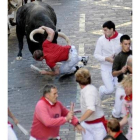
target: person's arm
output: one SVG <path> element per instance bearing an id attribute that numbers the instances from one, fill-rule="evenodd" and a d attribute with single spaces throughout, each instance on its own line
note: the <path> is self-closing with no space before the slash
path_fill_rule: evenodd
<path id="1" fill-rule="evenodd" d="M 43 75 L 49 75 L 54 76 L 59 74 L 60 73 L 59 68 L 57 65 L 51 69 L 53 70 L 51 71 L 42 70 L 39 72 Z"/>
<path id="2" fill-rule="evenodd" d="M 75 127 L 75 129 L 76 129 L 78 133 L 82 133 L 82 132 L 86 133 L 86 130 L 79 124 L 78 123 Z"/>
<path id="3" fill-rule="evenodd" d="M 95 111 L 93 111 L 89 109 L 81 116 L 81 118 L 79 120 L 79 122 L 81 122 L 85 120 L 91 116 L 94 112 Z"/>
<path id="4" fill-rule="evenodd" d="M 41 26 L 40 28 L 44 29 L 47 33 L 48 34 L 47 39 L 48 41 L 52 42 L 55 34 L 54 30 L 50 28 L 45 26 Z"/>
<path id="5" fill-rule="evenodd" d="M 80 133 L 84 132 L 85 134 L 85 129 L 81 126 L 77 118 L 78 117 L 73 116 L 73 118 L 71 120 L 71 124 L 73 124 L 74 125 L 76 130 L 78 130 L 76 131 Z M 68 115 L 69 111 L 67 108 L 65 108 L 60 102 L 60 104 L 62 111 L 62 116 L 64 116 Z M 74 115 L 74 112 L 73 113 Z"/>
<path id="6" fill-rule="evenodd" d="M 99 61 L 101 62 L 106 60 L 105 59 L 105 58 L 102 54 L 102 44 L 99 38 L 98 41 L 97 41 L 94 53 L 94 57 Z"/>
<path id="7" fill-rule="evenodd" d="M 127 67 L 125 66 L 120 69 L 120 66 L 122 61 L 120 56 L 118 55 L 117 55 L 114 60 L 112 68 L 112 73 L 113 77 L 116 77 L 126 72 L 127 71 Z"/>
<path id="8" fill-rule="evenodd" d="M 128 121 L 127 116 L 128 115 L 124 116 L 122 120 L 119 122 L 121 127 L 126 124 L 127 124 Z"/>
<path id="9" fill-rule="evenodd" d="M 61 116 L 58 118 L 54 118 L 50 117 L 50 115 L 46 107 L 47 106 L 41 103 L 43 102 L 39 102 L 36 107 L 35 110 L 35 114 L 38 120 L 42 123 L 47 127 L 51 127 L 58 126 L 65 124 L 67 122 L 72 119 L 73 115 L 71 112 L 67 114 L 67 115 L 66 117 L 62 116 Z"/>
<path id="10" fill-rule="evenodd" d="M 107 61 L 111 63 L 115 62 L 114 61 L 114 56 L 108 56 L 110 57 L 105 57 L 105 61 Z"/>
<path id="11" fill-rule="evenodd" d="M 81 122 L 86 120 L 93 114 L 96 109 L 95 106 L 97 98 L 97 94 L 96 93 L 98 92 L 96 88 L 92 88 L 88 89 L 85 93 L 83 97 L 85 101 L 86 105 L 87 108 L 85 112 L 81 117 L 79 121 Z"/>
<path id="12" fill-rule="evenodd" d="M 127 69 L 127 66 L 123 66 L 125 67 L 122 67 L 122 69 L 117 71 L 113 71 L 112 73 L 113 77 L 117 77 L 118 76 L 121 74 L 122 74 L 126 73 Z"/>
<path id="13" fill-rule="evenodd" d="M 19 122 L 17 118 L 13 115 L 9 108 L 8 109 L 8 116 L 13 119 L 14 123 L 17 125 Z"/>
<path id="14" fill-rule="evenodd" d="M 124 116 L 122 120 L 120 121 L 120 125 L 121 127 L 127 123 L 128 121 L 126 108 L 125 104 L 125 100 L 123 100 L 122 107 L 122 112 L 120 113 L 124 114 Z"/>

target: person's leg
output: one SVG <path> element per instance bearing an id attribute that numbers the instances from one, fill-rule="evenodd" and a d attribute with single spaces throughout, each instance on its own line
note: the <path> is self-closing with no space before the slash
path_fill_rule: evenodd
<path id="1" fill-rule="evenodd" d="M 60 73 L 62 74 L 65 73 L 63 74 L 67 73 L 66 74 L 74 73 L 76 70 L 76 65 L 77 65 L 80 60 L 81 62 L 82 57 L 79 57 L 77 53 L 77 50 L 73 47 L 75 46 L 73 46 L 70 51 L 70 60 L 66 61 L 63 61 L 61 66 L 60 67 Z"/>
<path id="2" fill-rule="evenodd" d="M 12 126 L 8 125 L 8 140 L 18 140 L 14 131 L 11 127 Z"/>
<path id="3" fill-rule="evenodd" d="M 101 70 L 101 75 L 104 85 L 100 86 L 99 88 L 99 92 L 101 97 L 105 94 L 111 94 L 114 90 L 114 80 L 113 82 L 114 78 L 115 77 L 113 77 L 111 72 L 107 71 L 105 71 Z"/>
<path id="4" fill-rule="evenodd" d="M 104 123 L 97 123 L 93 125 L 91 129 L 94 137 L 94 140 L 103 140 L 103 139 L 107 134 L 106 130 L 103 124 Z"/>
<path id="5" fill-rule="evenodd" d="M 97 140 L 93 138 L 93 134 L 92 134 L 90 129 L 91 129 L 89 124 L 87 124 L 84 122 L 81 123 L 81 124 L 84 129 L 85 129 L 86 133 L 82 132 L 82 140 Z"/>
<path id="6" fill-rule="evenodd" d="M 115 96 L 115 100 L 114 109 L 113 107 L 112 113 L 113 117 L 118 118 L 122 117 L 121 114 L 122 116 L 121 112 L 122 108 L 123 99 L 125 95 L 125 92 L 122 86 L 120 85 L 118 85 L 116 91 Z"/>
<path id="7" fill-rule="evenodd" d="M 28 0 L 24 0 L 25 4 L 26 4 Z"/>

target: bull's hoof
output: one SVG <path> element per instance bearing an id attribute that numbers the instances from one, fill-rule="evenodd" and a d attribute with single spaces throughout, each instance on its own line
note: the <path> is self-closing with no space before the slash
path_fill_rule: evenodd
<path id="1" fill-rule="evenodd" d="M 9 21 L 12 26 L 15 26 L 16 24 L 16 23 L 13 18 L 10 18 Z"/>
<path id="2" fill-rule="evenodd" d="M 17 60 L 21 60 L 23 58 L 21 56 L 17 56 L 16 59 Z"/>

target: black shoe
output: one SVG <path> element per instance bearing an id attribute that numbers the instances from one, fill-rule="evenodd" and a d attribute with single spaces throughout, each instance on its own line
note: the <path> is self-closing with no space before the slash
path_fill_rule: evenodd
<path id="1" fill-rule="evenodd" d="M 75 66 L 76 70 L 73 72 L 75 73 L 81 68 L 84 66 Z"/>
<path id="2" fill-rule="evenodd" d="M 81 62 L 83 62 L 84 65 L 88 65 L 87 64 L 89 57 L 90 56 L 83 56 Z"/>

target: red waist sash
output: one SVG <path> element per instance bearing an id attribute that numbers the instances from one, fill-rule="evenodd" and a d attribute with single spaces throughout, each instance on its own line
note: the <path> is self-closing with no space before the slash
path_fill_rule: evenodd
<path id="1" fill-rule="evenodd" d="M 85 121 L 85 123 L 89 124 L 93 124 L 102 122 L 106 130 L 107 130 L 107 121 L 104 116 L 102 117 L 92 121 Z"/>

